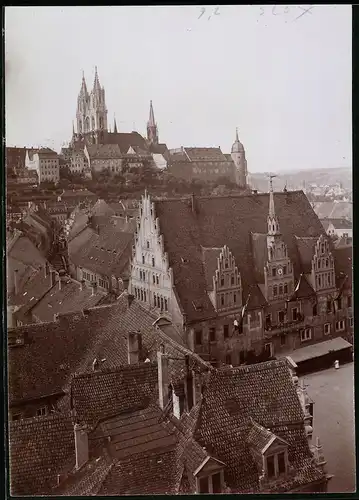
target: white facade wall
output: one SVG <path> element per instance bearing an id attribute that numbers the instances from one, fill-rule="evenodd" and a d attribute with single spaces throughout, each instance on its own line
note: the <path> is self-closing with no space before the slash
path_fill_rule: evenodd
<path id="1" fill-rule="evenodd" d="M 171 318 L 173 314 L 179 322 L 180 321 L 179 308 L 173 292 L 173 275 L 168 263 L 168 256 L 164 251 L 163 238 L 160 232 L 159 221 L 155 216 L 154 204 L 151 202 L 150 197 L 145 194 L 142 198 L 140 206 L 140 212 L 135 240 L 135 248 L 132 262 L 131 275 L 129 287 L 130 292 L 145 305 L 151 309 L 167 315 Z"/>

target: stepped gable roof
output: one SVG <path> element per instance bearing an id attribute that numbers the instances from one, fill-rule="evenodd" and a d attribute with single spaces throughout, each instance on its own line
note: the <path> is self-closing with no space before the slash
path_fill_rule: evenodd
<path id="1" fill-rule="evenodd" d="M 292 484 L 286 484 L 287 490 L 324 478 L 324 473 L 315 467 L 305 434 L 303 412 L 285 359 L 224 370 L 217 370 L 210 373 L 203 395 L 195 435 L 196 440 L 218 459 L 226 463 L 225 478 L 227 485 L 237 492 L 259 492 L 259 473 L 247 443 L 254 421 L 288 443 L 288 453 L 289 461 L 296 473 L 288 481 Z"/>
<path id="2" fill-rule="evenodd" d="M 312 269 L 312 261 L 314 254 L 316 244 L 319 238 L 315 237 L 300 237 L 296 236 L 296 243 L 300 260 L 302 271 L 305 273 L 311 273 Z"/>
<path id="3" fill-rule="evenodd" d="M 74 433 L 71 415 L 57 413 L 48 416 L 36 417 L 9 422 L 9 454 L 11 471 L 10 486 L 11 494 L 15 496 L 37 495 L 48 494 L 57 483 L 57 476 L 67 461 L 69 456 L 74 453 Z"/>
<path id="4" fill-rule="evenodd" d="M 40 322 L 52 322 L 55 314 L 64 314 L 78 311 L 94 307 L 100 304 L 107 294 L 107 293 L 98 288 L 93 292 L 91 287 L 84 285 L 81 290 L 81 284 L 77 281 L 68 277 L 64 277 L 61 281 L 61 290 L 59 287 L 59 283 L 57 280 L 55 285 L 35 304 L 32 310 L 33 316 Z"/>
<path id="5" fill-rule="evenodd" d="M 9 339 L 19 339 L 18 345 L 9 348 L 8 360 L 9 368 L 9 401 L 10 405 L 51 395 L 61 394 L 68 383 L 71 374 L 75 372 L 83 360 L 87 356 L 93 359 L 96 357 L 96 341 L 101 335 L 101 325 L 106 324 L 113 311 L 110 306 L 91 309 L 92 314 L 72 313 L 60 316 L 57 320 L 47 323 L 30 324 L 8 330 Z"/>
<path id="6" fill-rule="evenodd" d="M 86 244 L 81 246 L 76 252 L 71 255 L 71 260 L 74 264 L 94 272 L 107 276 L 118 275 L 124 272 L 129 261 L 134 237 L 131 231 L 134 223 L 130 221 L 125 228 L 120 224 L 115 223 L 115 221 L 109 220 L 105 227 L 101 228 L 98 232 L 94 231 L 92 235 L 87 239 Z"/>
<path id="7" fill-rule="evenodd" d="M 217 248 L 227 245 L 231 250 L 241 274 L 244 297 L 245 301 L 250 287 L 255 284 L 255 276 L 251 242 L 251 233 L 259 233 L 266 234 L 269 202 L 269 193 L 251 195 L 216 197 L 195 197 L 195 210 L 192 211 L 190 199 L 154 200 L 156 215 L 160 220 L 160 230 L 164 238 L 165 250 L 168 254 L 170 265 L 173 269 L 176 288 L 181 302 L 189 321 L 197 321 L 216 315 L 212 303 L 206 295 L 206 278 L 202 258 L 202 247 Z M 296 277 L 302 272 L 300 259 L 297 252 L 295 236 L 304 237 L 309 235 L 316 238 L 325 233 L 323 228 L 306 197 L 302 191 L 274 193 L 275 207 L 284 241 L 287 245 L 289 256 L 292 260 Z M 203 303 L 199 311 L 192 305 L 198 301 Z"/>

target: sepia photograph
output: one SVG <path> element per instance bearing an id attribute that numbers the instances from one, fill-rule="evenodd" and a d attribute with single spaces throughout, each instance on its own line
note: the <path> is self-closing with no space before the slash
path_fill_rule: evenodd
<path id="1" fill-rule="evenodd" d="M 352 194 L 352 5 L 275 5 L 71 6 L 7 6 L 4 10 L 5 153 L 4 226 L 4 311 L 5 433 L 7 490 L 10 497 L 109 496 L 223 494 L 271 494 L 355 493 L 357 489 L 354 402 L 353 207 Z"/>

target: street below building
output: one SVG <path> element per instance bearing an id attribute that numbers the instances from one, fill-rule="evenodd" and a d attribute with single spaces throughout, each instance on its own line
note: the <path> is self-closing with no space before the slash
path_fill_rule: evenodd
<path id="1" fill-rule="evenodd" d="M 327 464 L 327 472 L 335 476 L 329 481 L 328 492 L 333 493 L 345 492 L 347 493 L 355 491 L 355 431 L 354 426 L 355 422 L 354 415 L 354 362 L 343 365 L 337 370 L 333 368 L 304 376 L 304 379 L 308 394 L 314 401 L 313 443 L 315 443 L 316 437 L 319 436 Z"/>

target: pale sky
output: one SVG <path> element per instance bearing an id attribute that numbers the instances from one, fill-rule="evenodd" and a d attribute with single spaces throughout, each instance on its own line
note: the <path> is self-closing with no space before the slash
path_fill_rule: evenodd
<path id="1" fill-rule="evenodd" d="M 114 113 L 120 131 L 145 133 L 151 98 L 161 140 L 170 148 L 185 146 L 220 146 L 223 152 L 230 152 L 237 126 L 246 151 L 249 171 L 290 170 L 352 166 L 352 68 L 351 5 L 305 6 L 290 6 L 220 6 L 214 16 L 216 6 L 209 6 L 201 16 L 203 6 L 133 7 L 7 7 L 5 20 L 6 88 L 6 141 L 9 146 L 49 146 L 59 151 L 62 144 L 70 140 L 83 70 L 89 89 L 93 86 L 94 69 L 97 64 L 101 86 L 105 86 L 109 125 L 113 128 Z"/>

